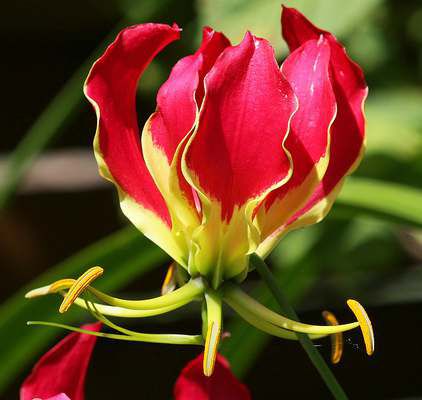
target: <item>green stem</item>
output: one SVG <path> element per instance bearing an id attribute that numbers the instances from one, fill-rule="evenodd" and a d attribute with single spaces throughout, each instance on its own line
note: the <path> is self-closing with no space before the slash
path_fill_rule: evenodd
<path id="1" fill-rule="evenodd" d="M 303 334 L 298 334 L 299 340 L 306 353 L 317 370 L 335 399 L 340 400 L 347 400 L 348 397 L 321 355 L 307 335 Z M 265 262 L 257 255 L 253 254 L 251 257 L 251 262 L 254 266 L 272 293 L 279 305 L 283 313 L 293 319 L 298 319 L 298 316 L 285 297 Z"/>

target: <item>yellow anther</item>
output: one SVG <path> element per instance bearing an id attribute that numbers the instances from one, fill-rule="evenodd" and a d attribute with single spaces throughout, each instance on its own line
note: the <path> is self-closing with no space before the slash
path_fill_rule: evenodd
<path id="1" fill-rule="evenodd" d="M 175 262 L 171 263 L 168 269 L 164 280 L 161 289 L 161 294 L 164 295 L 171 292 L 175 290 L 176 286 L 176 267 Z"/>
<path id="2" fill-rule="evenodd" d="M 208 327 L 207 335 L 205 345 L 203 364 L 203 371 L 205 376 L 210 377 L 213 373 L 217 354 L 218 346 L 220 338 L 221 329 L 219 325 L 212 322 Z"/>
<path id="3" fill-rule="evenodd" d="M 331 335 L 331 363 L 336 364 L 340 362 L 343 352 L 343 333 L 339 332 Z M 328 325 L 335 326 L 339 325 L 338 321 L 333 313 L 327 311 L 323 311 L 322 315 Z"/>
<path id="4" fill-rule="evenodd" d="M 351 310 L 355 315 L 360 325 L 365 344 L 367 354 L 371 356 L 374 352 L 375 343 L 374 342 L 374 334 L 371 322 L 365 310 L 361 304 L 355 300 L 349 299 L 347 302 L 347 304 Z"/>
<path id="5" fill-rule="evenodd" d="M 73 283 L 69 290 L 65 296 L 61 305 L 58 312 L 62 313 L 66 312 L 80 294 L 89 286 L 92 281 L 101 276 L 103 272 L 103 268 L 97 266 L 89 269 L 76 280 Z"/>

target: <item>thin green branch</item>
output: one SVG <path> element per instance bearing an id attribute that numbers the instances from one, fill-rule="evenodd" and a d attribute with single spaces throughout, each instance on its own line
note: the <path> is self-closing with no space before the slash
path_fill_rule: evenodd
<path id="1" fill-rule="evenodd" d="M 298 334 L 299 341 L 313 364 L 317 370 L 335 399 L 340 400 L 347 400 L 348 397 L 321 355 L 318 350 L 306 334 Z M 267 285 L 279 305 L 282 312 L 290 318 L 298 320 L 298 316 L 285 297 L 265 262 L 257 255 L 253 254 L 251 257 L 251 262 Z"/>

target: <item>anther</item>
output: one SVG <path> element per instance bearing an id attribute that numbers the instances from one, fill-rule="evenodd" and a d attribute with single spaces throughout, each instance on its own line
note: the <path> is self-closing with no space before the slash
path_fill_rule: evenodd
<path id="1" fill-rule="evenodd" d="M 76 280 L 74 282 L 65 296 L 59 310 L 60 313 L 63 313 L 67 311 L 76 299 L 90 284 L 90 283 L 103 274 L 103 268 L 97 266 L 89 269 Z"/>
<path id="2" fill-rule="evenodd" d="M 343 333 L 339 332 L 331 335 L 331 363 L 336 364 L 340 362 L 343 352 Z M 323 311 L 322 315 L 328 325 L 335 326 L 339 325 L 338 321 L 333 313 L 329 311 Z"/>
<path id="3" fill-rule="evenodd" d="M 366 352 L 368 355 L 372 355 L 374 352 L 374 345 L 375 347 L 374 338 L 374 334 L 371 322 L 365 310 L 361 304 L 355 300 L 349 299 L 347 302 L 347 304 L 351 310 L 355 315 L 360 325 L 360 326 L 365 344 Z"/>
<path id="4" fill-rule="evenodd" d="M 171 292 L 175 290 L 176 286 L 176 266 L 174 262 L 169 266 L 164 280 L 161 289 L 161 294 L 164 295 Z"/>
<path id="5" fill-rule="evenodd" d="M 205 345 L 203 365 L 203 371 L 205 376 L 210 377 L 213 373 L 217 354 L 219 339 L 220 341 L 220 326 L 212 321 L 208 328 L 206 340 Z"/>

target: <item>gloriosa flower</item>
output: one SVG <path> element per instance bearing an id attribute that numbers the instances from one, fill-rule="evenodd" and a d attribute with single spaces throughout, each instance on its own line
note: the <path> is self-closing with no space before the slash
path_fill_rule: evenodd
<path id="1" fill-rule="evenodd" d="M 295 9 L 283 8 L 282 31 L 291 52 L 280 68 L 277 64 L 272 46 L 267 41 L 248 32 L 240 44 L 233 46 L 222 33 L 205 28 L 201 45 L 195 53 L 179 60 L 158 92 L 156 110 L 147 121 L 140 136 L 136 108 L 136 92 L 139 78 L 155 56 L 169 43 L 179 38 L 180 30 L 177 25 L 143 24 L 124 29 L 93 66 L 86 81 L 85 93 L 97 113 L 97 129 L 94 142 L 95 155 L 102 175 L 116 185 L 122 211 L 139 230 L 168 253 L 175 260 L 168 272 L 161 297 L 135 301 L 115 298 L 89 286 L 104 270 L 94 266 L 78 279 L 65 279 L 28 293 L 28 297 L 67 290 L 60 311 L 65 312 L 73 302 L 91 311 L 98 319 L 123 334 L 112 334 L 115 338 L 183 344 L 205 344 L 204 374 L 212 375 L 222 326 L 221 305 L 223 300 L 251 324 L 273 335 L 293 340 L 297 339 L 296 332 L 307 333 L 313 340 L 361 326 L 369 355 L 373 350 L 373 337 L 369 319 L 361 305 L 352 299 L 347 302 L 359 321 L 338 326 L 334 318 L 327 318 L 329 326 L 306 325 L 286 318 L 267 309 L 243 292 L 238 286 L 258 258 L 265 258 L 286 232 L 320 221 L 328 212 L 345 179 L 358 165 L 364 150 L 364 125 L 363 104 L 367 94 L 367 88 L 362 71 L 346 54 L 344 49 L 333 35 L 316 27 Z M 168 312 L 199 298 L 204 304 L 202 335 L 169 335 L 137 333 L 118 326 L 104 316 L 143 317 Z M 105 304 L 92 303 L 78 298 L 87 289 Z"/>

